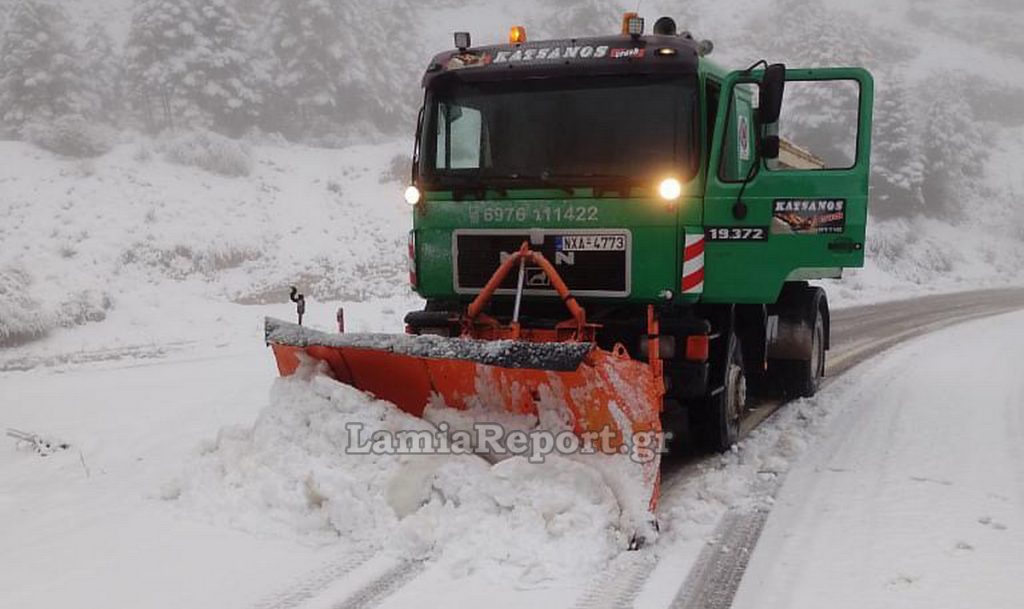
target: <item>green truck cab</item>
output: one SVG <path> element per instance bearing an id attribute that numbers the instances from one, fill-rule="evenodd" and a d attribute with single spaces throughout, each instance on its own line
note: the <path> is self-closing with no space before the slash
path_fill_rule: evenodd
<path id="1" fill-rule="evenodd" d="M 500 263 L 525 241 L 549 260 L 601 330 L 597 341 L 607 350 L 620 343 L 638 360 L 647 358 L 649 340 L 660 340 L 666 383 L 665 420 L 689 420 L 713 448 L 726 448 L 737 439 L 749 397 L 813 395 L 825 370 L 829 317 L 826 294 L 807 280 L 840 277 L 843 268 L 863 266 L 869 180 L 873 84 L 870 73 L 858 68 L 791 69 L 762 62 L 749 69 L 728 72 L 708 58 L 711 44 L 677 32 L 671 19 L 661 18 L 650 36 L 625 27 L 621 35 L 532 42 L 517 28 L 509 45 L 472 47 L 467 34 L 456 34 L 457 48 L 434 57 L 427 68 L 408 201 L 414 205 L 414 227 L 410 235 L 411 278 L 416 291 L 429 302 L 425 311 L 410 313 L 405 322 L 412 333 L 454 335 L 456 312 L 478 294 Z M 564 311 L 543 271 L 526 268 L 522 324 L 546 327 L 565 317 Z M 507 320 L 520 286 L 510 276 L 497 292 L 488 314 Z M 662 325 L 658 337 L 649 336 L 647 314 L 654 306 Z M 798 145 L 788 141 L 788 124 L 811 140 Z"/>

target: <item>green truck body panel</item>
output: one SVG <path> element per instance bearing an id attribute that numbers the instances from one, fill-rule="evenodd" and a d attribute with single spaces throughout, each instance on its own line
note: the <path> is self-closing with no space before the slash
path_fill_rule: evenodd
<path id="1" fill-rule="evenodd" d="M 848 67 L 810 70 L 789 70 L 786 78 L 791 81 L 810 80 L 852 80 L 860 84 L 860 109 L 856 164 L 850 169 L 793 170 L 770 170 L 763 167 L 743 191 L 743 200 L 749 212 L 743 220 L 735 219 L 732 209 L 743 186 L 742 181 L 724 181 L 718 172 L 709 172 L 704 199 L 704 225 L 719 227 L 769 227 L 768 240 L 761 242 L 707 242 L 705 255 L 706 275 L 703 301 L 715 303 L 773 303 L 786 279 L 805 279 L 835 276 L 835 269 L 863 267 L 868 200 L 873 92 L 872 78 L 863 70 Z M 842 234 L 790 234 L 773 230 L 773 203 L 787 200 L 845 200 L 845 226 Z M 728 124 L 718 122 L 708 167 L 715 167 L 723 153 L 722 144 Z M 727 77 L 723 87 L 725 91 L 743 78 L 738 72 Z M 726 112 L 727 100 L 723 99 L 719 112 Z M 760 75 L 755 71 L 749 78 L 758 80 Z"/>
<path id="2" fill-rule="evenodd" d="M 475 201 L 453 201 L 450 193 L 429 193 L 429 202 L 416 214 L 417 256 L 420 294 L 429 299 L 450 299 L 459 296 L 455 290 L 453 266 L 453 233 L 459 230 L 489 231 L 547 229 L 554 232 L 595 229 L 627 230 L 631 237 L 631 289 L 627 300 L 642 302 L 662 302 L 665 290 L 679 291 L 682 234 L 689 225 L 694 232 L 700 232 L 702 207 L 700 198 L 686 197 L 672 207 L 651 195 L 634 198 L 594 198 L 591 189 L 577 189 L 571 198 L 563 191 L 519 191 L 513 197 Z M 695 295 L 687 301 L 696 302 Z"/>
<path id="3" fill-rule="evenodd" d="M 844 80 L 857 82 L 860 91 L 859 126 L 856 163 L 849 169 L 772 169 L 755 155 L 746 162 L 736 154 L 741 127 L 748 126 L 752 138 L 755 122 L 752 96 L 736 86 L 761 80 L 761 71 L 727 73 L 702 57 L 698 74 L 700 86 L 701 159 L 699 172 L 684 186 L 684 197 L 672 203 L 660 199 L 654 189 L 633 188 L 628 197 L 579 188 L 567 190 L 509 189 L 488 191 L 483 197 L 458 201 L 451 191 L 426 191 L 414 215 L 418 293 L 430 300 L 469 300 L 473 294 L 457 291 L 454 276 L 453 237 L 455 231 L 565 230 L 604 229 L 628 231 L 630 237 L 630 286 L 628 295 L 588 298 L 639 303 L 664 302 L 669 290 L 675 303 L 774 303 L 786 281 L 840 276 L 842 268 L 863 266 L 868 199 L 873 91 L 871 75 L 859 68 L 788 70 L 786 81 Z M 766 231 L 764 240 L 706 240 L 704 293 L 684 296 L 680 291 L 685 234 L 702 234 L 713 229 L 723 231 L 750 229 Z M 816 234 L 782 231 L 776 218 L 777 206 L 818 205 L 826 212 L 841 200 L 845 222 L 840 231 Z M 712 81 L 721 86 L 717 116 L 726 118 L 708 126 L 706 85 Z M 733 211 L 741 192 L 747 215 L 740 217 Z M 759 167 L 744 187 L 743 181 L 755 161 Z"/>

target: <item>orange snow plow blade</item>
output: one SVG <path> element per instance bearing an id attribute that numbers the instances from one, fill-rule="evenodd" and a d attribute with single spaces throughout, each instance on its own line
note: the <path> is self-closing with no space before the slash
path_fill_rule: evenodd
<path id="1" fill-rule="evenodd" d="M 545 431 L 570 432 L 579 438 L 581 453 L 602 453 L 629 461 L 628 467 L 615 466 L 619 472 L 630 471 L 630 480 L 614 489 L 622 504 L 625 493 L 630 503 L 641 503 L 649 513 L 654 511 L 658 494 L 663 384 L 655 346 L 648 364 L 631 358 L 621 345 L 607 352 L 594 344 L 594 326 L 586 323 L 585 314 L 546 259 L 524 247 L 504 262 L 462 319 L 463 337 L 337 333 L 326 333 L 270 318 L 266 322 L 266 341 L 273 349 L 281 376 L 290 376 L 308 358 L 325 362 L 335 379 L 391 403 L 411 415 L 422 417 L 428 404 L 473 412 L 477 420 L 488 413 L 534 415 L 538 430 L 556 420 L 558 428 Z M 522 267 L 527 257 L 544 269 L 574 317 L 553 329 L 533 330 L 519 327 L 515 321 L 503 326 L 481 312 L 494 290 L 517 263 Z"/>

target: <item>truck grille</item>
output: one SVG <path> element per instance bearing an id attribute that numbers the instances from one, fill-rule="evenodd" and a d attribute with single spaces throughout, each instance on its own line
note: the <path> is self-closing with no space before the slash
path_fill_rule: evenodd
<path id="1" fill-rule="evenodd" d="M 491 277 L 505 257 L 519 250 L 524 241 L 531 242 L 531 249 L 541 252 L 555 267 L 573 294 L 583 296 L 627 297 L 630 292 L 631 235 L 627 230 L 584 230 L 546 231 L 462 230 L 453 232 L 454 279 L 456 292 L 462 294 L 477 294 Z M 534 295 L 555 295 L 542 269 L 527 264 L 524 293 Z M 511 272 L 500 287 L 497 294 L 515 294 L 519 273 Z"/>

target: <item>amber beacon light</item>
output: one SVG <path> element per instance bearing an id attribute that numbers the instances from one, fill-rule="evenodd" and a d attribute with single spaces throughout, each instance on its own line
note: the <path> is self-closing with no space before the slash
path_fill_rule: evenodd
<path id="1" fill-rule="evenodd" d="M 519 25 L 510 27 L 509 36 L 509 44 L 521 44 L 526 42 L 527 36 L 525 27 Z"/>

